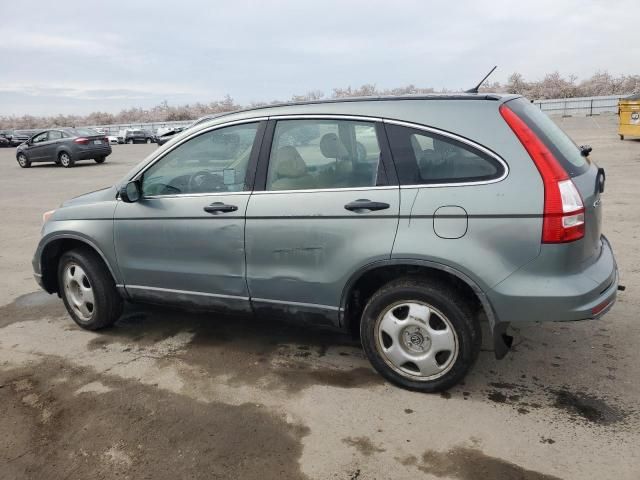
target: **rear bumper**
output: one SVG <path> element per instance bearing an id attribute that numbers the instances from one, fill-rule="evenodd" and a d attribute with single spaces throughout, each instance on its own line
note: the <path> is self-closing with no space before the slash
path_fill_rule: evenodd
<path id="1" fill-rule="evenodd" d="M 108 144 L 95 148 L 79 149 L 76 151 L 74 156 L 76 160 L 81 160 L 92 159 L 100 157 L 106 157 L 112 153 L 112 147 Z"/>
<path id="2" fill-rule="evenodd" d="M 598 258 L 579 270 L 559 275 L 544 275 L 536 269 L 535 261 L 520 269 L 491 290 L 487 294 L 496 314 L 497 322 L 508 322 L 513 323 L 541 321 L 574 321 L 600 318 L 611 309 L 616 300 L 619 280 L 617 265 L 610 245 L 606 237 L 602 236 L 602 247 Z"/>

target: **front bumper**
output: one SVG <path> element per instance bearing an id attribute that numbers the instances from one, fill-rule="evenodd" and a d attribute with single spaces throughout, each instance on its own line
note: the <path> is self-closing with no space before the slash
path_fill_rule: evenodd
<path id="1" fill-rule="evenodd" d="M 617 265 L 610 245 L 606 237 L 601 236 L 602 246 L 598 258 L 580 270 L 560 275 L 544 275 L 536 271 L 534 264 L 524 267 L 486 293 L 497 316 L 497 323 L 502 322 L 516 323 L 542 321 L 574 321 L 600 318 L 611 309 L 616 300 L 619 278 Z"/>

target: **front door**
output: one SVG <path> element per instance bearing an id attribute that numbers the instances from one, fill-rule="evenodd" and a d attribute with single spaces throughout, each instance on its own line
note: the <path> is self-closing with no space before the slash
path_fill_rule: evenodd
<path id="1" fill-rule="evenodd" d="M 250 193 L 247 184 L 251 184 L 264 124 L 253 122 L 211 129 L 187 139 L 168 152 L 139 175 L 143 193 L 140 201 L 133 203 L 118 202 L 115 214 L 115 243 L 118 263 L 128 294 L 134 299 L 147 301 L 240 310 L 249 310 L 249 298 L 245 277 L 245 252 L 244 247 L 245 213 Z"/>
<path id="2" fill-rule="evenodd" d="M 366 264 L 390 258 L 398 222 L 399 206 L 399 189 L 390 164 L 384 131 L 378 122 L 337 118 L 272 120 L 261 152 L 256 189 L 248 202 L 246 230 L 247 278 L 252 304 L 256 311 L 263 309 L 294 313 L 298 319 L 307 313 L 309 320 L 336 324 L 339 319 L 339 306 L 344 285 L 352 274 Z"/>

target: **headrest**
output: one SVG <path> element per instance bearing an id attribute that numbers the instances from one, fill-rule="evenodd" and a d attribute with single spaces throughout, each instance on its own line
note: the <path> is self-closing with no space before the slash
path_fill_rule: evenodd
<path id="1" fill-rule="evenodd" d="M 346 148 L 342 142 L 335 133 L 327 133 L 321 138 L 320 145 L 321 152 L 325 158 L 335 159 L 348 157 L 348 152 Z"/>
<path id="2" fill-rule="evenodd" d="M 291 146 L 285 146 L 278 149 L 277 153 L 276 172 L 276 177 L 295 178 L 301 177 L 307 174 L 307 166 L 295 147 Z"/>

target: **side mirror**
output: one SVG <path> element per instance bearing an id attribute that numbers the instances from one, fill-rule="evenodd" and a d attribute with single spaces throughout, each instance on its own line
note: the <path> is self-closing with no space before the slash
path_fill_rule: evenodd
<path id="1" fill-rule="evenodd" d="M 120 189 L 120 199 L 126 203 L 133 203 L 139 201 L 142 195 L 140 182 L 138 180 L 134 180 L 129 182 Z"/>

